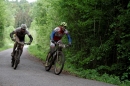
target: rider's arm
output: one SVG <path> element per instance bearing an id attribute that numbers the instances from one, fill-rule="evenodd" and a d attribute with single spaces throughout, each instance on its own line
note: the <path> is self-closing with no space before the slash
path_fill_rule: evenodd
<path id="1" fill-rule="evenodd" d="M 13 38 L 13 34 L 15 34 L 15 31 L 12 31 L 10 34 L 10 38 Z"/>
<path id="2" fill-rule="evenodd" d="M 53 30 L 50 37 L 53 42 L 53 40 L 55 32 L 54 30 Z"/>
<path id="3" fill-rule="evenodd" d="M 71 38 L 69 34 L 66 34 L 69 42 L 70 44 L 72 42 Z"/>
<path id="4" fill-rule="evenodd" d="M 30 39 L 30 44 L 33 40 L 33 39 L 32 35 L 28 35 L 28 36 Z"/>
<path id="5" fill-rule="evenodd" d="M 65 33 L 67 36 L 69 44 L 71 44 L 72 41 L 69 33 L 68 30 L 65 30 Z"/>
<path id="6" fill-rule="evenodd" d="M 33 37 L 32 36 L 27 29 L 25 33 L 28 35 L 29 39 L 30 37 L 30 44 L 33 40 Z"/>
<path id="7" fill-rule="evenodd" d="M 16 28 L 15 30 L 10 33 L 10 37 L 13 38 L 14 33 L 16 36 L 16 33 L 22 28 Z"/>

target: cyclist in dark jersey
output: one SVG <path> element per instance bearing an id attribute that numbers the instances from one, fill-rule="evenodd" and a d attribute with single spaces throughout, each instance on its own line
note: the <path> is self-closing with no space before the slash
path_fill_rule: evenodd
<path id="1" fill-rule="evenodd" d="M 15 42 L 13 49 L 13 53 L 12 51 L 11 56 L 14 56 L 14 52 L 16 48 L 18 43 L 22 45 L 22 52 L 23 50 L 25 37 L 26 33 L 30 39 L 30 42 L 28 44 L 30 45 L 33 40 L 33 38 L 27 29 L 27 28 L 26 24 L 21 24 L 21 27 L 16 28 L 15 30 L 10 33 L 10 36 L 13 42 L 14 40 Z M 13 36 L 15 33 L 15 39 Z M 22 53 L 21 52 L 21 54 L 22 54 Z"/>

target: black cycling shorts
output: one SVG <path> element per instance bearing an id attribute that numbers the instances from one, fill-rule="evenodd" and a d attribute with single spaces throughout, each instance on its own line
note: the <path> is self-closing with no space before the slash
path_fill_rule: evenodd
<path id="1" fill-rule="evenodd" d="M 20 42 L 24 42 L 25 41 L 25 37 L 18 37 Z"/>

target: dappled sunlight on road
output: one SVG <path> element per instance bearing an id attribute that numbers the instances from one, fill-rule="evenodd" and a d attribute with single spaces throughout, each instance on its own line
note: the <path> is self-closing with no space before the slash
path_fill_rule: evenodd
<path id="1" fill-rule="evenodd" d="M 24 48 L 28 48 L 29 46 L 30 45 L 25 45 Z"/>

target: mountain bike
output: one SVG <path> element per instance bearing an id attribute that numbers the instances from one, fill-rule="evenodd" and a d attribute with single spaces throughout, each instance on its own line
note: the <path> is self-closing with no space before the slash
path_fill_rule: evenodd
<path id="1" fill-rule="evenodd" d="M 52 54 L 51 56 L 50 54 L 50 50 L 47 55 L 45 64 L 47 64 L 47 66 L 45 66 L 45 70 L 48 71 L 51 69 L 52 65 L 54 65 L 54 72 L 57 76 L 58 75 L 62 72 L 64 65 L 65 61 L 64 54 L 62 51 L 62 49 L 67 47 L 70 45 L 66 45 L 61 43 L 56 42 L 58 43 L 55 43 L 56 46 L 55 50 Z"/>
<path id="2" fill-rule="evenodd" d="M 15 69 L 16 69 L 20 61 L 20 57 L 22 53 L 21 46 L 21 45 L 22 44 L 18 43 L 14 53 L 14 56 L 12 56 L 11 66 Z M 28 45 L 30 44 L 28 43 L 23 43 Z"/>

